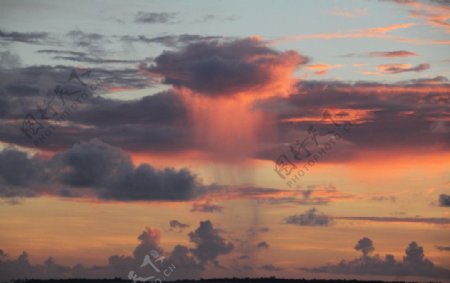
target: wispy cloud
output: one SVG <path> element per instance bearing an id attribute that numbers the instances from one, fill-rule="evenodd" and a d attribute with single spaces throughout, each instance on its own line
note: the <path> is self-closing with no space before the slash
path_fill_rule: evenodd
<path id="1" fill-rule="evenodd" d="M 165 23 L 169 23 L 173 21 L 176 15 L 176 13 L 170 13 L 162 12 L 158 13 L 154 12 L 146 12 L 140 11 L 142 12 L 138 12 L 134 19 L 136 23 L 152 24 Z"/>
<path id="2" fill-rule="evenodd" d="M 328 14 L 340 17 L 349 18 L 354 18 L 364 16 L 368 14 L 367 8 L 355 8 L 351 9 L 341 8 L 334 8 L 332 9 L 324 12 L 327 14 Z"/>
<path id="3" fill-rule="evenodd" d="M 420 72 L 425 70 L 430 69 L 430 64 L 426 63 L 424 63 L 413 67 L 409 64 L 387 64 L 379 65 L 377 66 L 377 70 L 383 73 L 398 74 L 398 73 L 411 72 Z"/>

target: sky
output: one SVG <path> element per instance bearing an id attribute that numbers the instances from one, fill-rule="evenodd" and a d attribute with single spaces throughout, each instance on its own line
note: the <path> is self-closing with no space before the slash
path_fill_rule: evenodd
<path id="1" fill-rule="evenodd" d="M 0 282 L 23 278 L 128 278 L 137 281 L 222 277 L 343 278 L 450 282 L 450 130 L 449 83 L 450 2 L 443 0 L 198 1 L 0 1 L 0 224 Z"/>

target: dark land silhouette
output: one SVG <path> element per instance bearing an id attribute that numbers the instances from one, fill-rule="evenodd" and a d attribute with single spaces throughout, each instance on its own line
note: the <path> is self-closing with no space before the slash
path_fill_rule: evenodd
<path id="1" fill-rule="evenodd" d="M 208 279 L 188 280 L 164 281 L 162 282 L 198 283 L 226 283 L 230 282 L 235 283 L 248 283 L 252 282 L 261 283 L 319 283 L 323 282 L 328 283 L 355 283 L 359 282 L 370 283 L 381 283 L 385 282 L 398 283 L 405 283 L 405 281 L 382 281 L 370 280 L 338 279 L 331 279 L 327 280 L 323 279 L 283 279 L 272 277 L 268 277 L 264 278 L 238 278 Z M 29 279 L 15 280 L 11 282 L 18 283 L 129 283 L 134 281 L 122 279 L 116 278 L 118 279 L 44 279 Z M 144 281 L 150 283 L 155 281 L 148 280 L 150 281 Z"/>

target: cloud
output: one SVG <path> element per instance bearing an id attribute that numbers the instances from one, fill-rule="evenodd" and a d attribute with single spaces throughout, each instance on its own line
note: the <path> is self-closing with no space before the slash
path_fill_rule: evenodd
<path id="1" fill-rule="evenodd" d="M 286 218 L 285 221 L 288 225 L 289 224 L 300 226 L 328 226 L 332 224 L 332 218 L 324 214 L 319 213 L 316 209 L 317 208 L 311 208 L 302 214 L 292 215 Z"/>
<path id="2" fill-rule="evenodd" d="M 216 266 L 221 266 L 216 259 L 221 255 L 225 255 L 230 253 L 234 248 L 233 244 L 222 237 L 219 230 L 213 227 L 212 223 L 208 220 L 206 221 L 201 221 L 199 227 L 193 232 L 189 233 L 189 237 L 191 242 L 196 244 L 196 247 L 190 250 L 194 256 L 198 258 L 203 265 L 209 262 L 213 263 Z"/>
<path id="3" fill-rule="evenodd" d="M 199 278 L 204 270 L 204 266 L 199 262 L 196 259 L 191 253 L 189 249 L 185 246 L 181 245 L 176 245 L 172 251 L 168 260 L 176 266 L 176 272 L 174 272 L 173 277 L 171 274 L 171 279 L 190 279 Z"/>
<path id="4" fill-rule="evenodd" d="M 277 205 L 282 204 L 320 205 L 323 205 L 332 202 L 354 199 L 354 196 L 337 191 L 335 187 L 331 186 L 310 186 L 306 189 L 299 189 L 295 190 L 257 187 L 219 186 L 210 186 L 207 193 L 208 197 L 224 200 L 243 199 L 250 199 Z"/>
<path id="5" fill-rule="evenodd" d="M 184 201 L 194 199 L 201 188 L 196 176 L 186 169 L 177 170 L 172 168 L 156 169 L 145 163 L 135 167 L 132 163 L 130 157 L 120 149 L 109 145 L 97 139 L 77 144 L 63 152 L 57 154 L 51 159 L 47 161 L 42 160 L 37 157 L 27 157 L 25 153 L 14 150 L 4 150 L 0 152 L 0 176 L 3 184 L 0 188 L 0 194 L 5 197 L 28 196 L 43 193 L 41 189 L 31 186 L 35 183 L 47 188 L 47 193 L 64 197 L 77 196 L 89 198 L 94 197 L 104 200 L 129 201 L 152 201 L 156 200 L 175 201 Z M 55 184 L 65 185 L 64 191 L 56 191 L 44 181 L 48 181 L 50 177 Z"/>
<path id="6" fill-rule="evenodd" d="M 327 74 L 329 70 L 343 67 L 343 65 L 339 64 L 332 65 L 320 63 L 316 63 L 318 64 L 312 64 L 305 66 L 305 68 L 313 71 L 317 75 L 323 75 Z"/>
<path id="7" fill-rule="evenodd" d="M 417 56 L 417 54 L 413 52 L 402 50 L 397 50 L 399 51 L 394 51 L 376 52 L 370 52 L 368 55 L 372 57 L 380 57 L 395 58 L 400 57 Z"/>
<path id="8" fill-rule="evenodd" d="M 450 251 L 450 246 L 436 246 L 436 250 L 437 249 L 441 251 Z"/>
<path id="9" fill-rule="evenodd" d="M 16 54 L 9 51 L 4 51 L 6 52 L 0 52 L 0 68 L 3 69 L 11 69 L 15 68 L 20 67 L 21 63 L 21 61 L 20 57 Z"/>
<path id="10" fill-rule="evenodd" d="M 209 201 L 205 202 L 195 202 L 192 207 L 191 212 L 204 212 L 208 213 L 219 212 L 219 213 L 222 212 L 223 206 L 218 205 L 213 203 Z"/>
<path id="11" fill-rule="evenodd" d="M 261 242 L 260 242 L 255 246 L 259 249 L 268 249 L 270 246 L 267 242 L 263 241 Z"/>
<path id="12" fill-rule="evenodd" d="M 258 268 L 261 270 L 272 272 L 276 272 L 283 271 L 283 269 L 272 264 L 265 264 L 267 265 L 263 265 Z"/>
<path id="13" fill-rule="evenodd" d="M 32 44 L 43 44 L 47 43 L 50 38 L 50 37 L 49 33 L 43 32 L 9 32 L 2 30 L 0 30 L 0 41 L 11 42 L 18 42 Z"/>
<path id="14" fill-rule="evenodd" d="M 172 220 L 168 223 L 170 224 L 170 228 L 173 229 L 179 228 L 177 229 L 181 230 L 190 226 L 190 225 L 182 223 L 177 220 Z"/>
<path id="15" fill-rule="evenodd" d="M 217 40 L 226 39 L 221 36 L 207 36 L 192 34 L 182 34 L 180 35 L 165 35 L 153 37 L 149 37 L 144 35 L 132 36 L 129 35 L 121 36 L 120 40 L 124 42 L 129 42 L 152 43 L 156 43 L 161 44 L 168 47 L 181 47 L 189 44 L 203 42 L 213 41 Z"/>
<path id="16" fill-rule="evenodd" d="M 375 197 L 371 197 L 371 200 L 380 202 L 385 201 L 389 201 L 395 203 L 397 201 L 397 197 L 393 196 L 373 196 Z"/>
<path id="17" fill-rule="evenodd" d="M 445 194 L 441 194 L 439 197 L 439 205 L 443 207 L 450 207 L 450 195 Z"/>
<path id="18" fill-rule="evenodd" d="M 448 1 L 446 0 L 419 1 L 415 0 L 407 1 L 394 1 L 390 1 L 392 2 L 410 7 L 410 17 L 418 19 L 423 21 L 429 26 L 442 30 L 450 34 L 450 23 L 447 22 L 450 18 L 449 11 L 450 13 L 450 6 Z"/>
<path id="19" fill-rule="evenodd" d="M 97 187 L 99 188 L 112 186 L 124 180 L 126 175 L 132 174 L 133 169 L 133 165 L 129 156 L 120 149 L 111 146 L 97 139 L 95 139 L 87 142 L 76 144 L 71 148 L 61 153 L 56 154 L 53 158 L 54 163 L 61 169 L 61 177 L 62 183 L 68 185 L 76 187 Z"/>
<path id="20" fill-rule="evenodd" d="M 420 72 L 425 70 L 430 69 L 430 64 L 424 63 L 425 64 L 420 64 L 414 67 L 413 67 L 409 64 L 387 64 L 379 65 L 377 66 L 377 70 L 383 73 L 395 74 L 407 72 Z"/>
<path id="21" fill-rule="evenodd" d="M 372 241 L 367 238 L 362 238 L 354 248 L 362 252 L 362 257 L 350 261 L 342 260 L 337 264 L 330 264 L 315 268 L 300 268 L 300 270 L 314 272 L 340 274 L 367 275 L 400 276 L 419 276 L 439 278 L 447 278 L 450 274 L 450 270 L 434 265 L 431 261 L 425 258 L 424 251 L 416 242 L 411 242 L 405 251 L 405 255 L 402 261 L 397 261 L 393 255 L 387 254 L 383 259 L 379 255 L 371 256 L 368 254 L 374 250 Z"/>
<path id="22" fill-rule="evenodd" d="M 100 54 L 104 53 L 104 48 L 105 44 L 111 41 L 105 36 L 101 34 L 97 33 L 87 33 L 80 30 L 73 30 L 66 33 L 66 35 L 71 41 L 74 46 L 80 48 L 86 49 L 89 53 Z"/>
<path id="23" fill-rule="evenodd" d="M 161 235 L 159 229 L 147 228 L 137 237 L 139 242 L 133 251 L 131 255 L 113 255 L 109 257 L 107 265 L 98 265 L 86 267 L 81 264 L 77 264 L 72 267 L 57 264 L 55 259 L 50 257 L 42 264 L 35 264 L 30 263 L 28 252 L 24 252 L 15 259 L 11 259 L 6 253 L 0 250 L 0 281 L 31 278 L 36 279 L 62 279 L 77 278 L 96 279 L 115 278 L 128 279 L 129 274 L 135 274 L 140 277 L 154 276 L 158 279 L 165 270 L 166 277 L 170 266 L 170 280 L 189 279 L 201 279 L 206 264 L 211 262 L 220 267 L 218 257 L 230 253 L 234 246 L 222 237 L 219 230 L 214 228 L 210 221 L 203 221 L 195 231 L 189 234 L 189 238 L 194 245 L 192 249 L 179 244 L 175 245 L 170 253 L 166 253 L 160 245 Z M 154 271 L 144 264 L 150 260 L 160 272 Z"/>
<path id="24" fill-rule="evenodd" d="M 334 8 L 326 12 L 326 13 L 332 15 L 340 17 L 349 18 L 354 18 L 364 16 L 368 14 L 367 8 L 355 8 L 351 9 L 343 8 Z"/>
<path id="25" fill-rule="evenodd" d="M 258 107 L 277 116 L 278 141 L 272 147 L 267 146 L 254 154 L 260 159 L 275 160 L 281 153 L 285 153 L 291 161 L 295 160 L 289 146 L 294 144 L 297 138 L 307 139 L 312 136 L 308 132 L 309 127 L 313 127 L 322 133 L 337 129 L 323 118 L 324 109 L 331 111 L 332 119 L 342 125 L 356 121 L 349 134 L 342 137 L 342 142 L 336 143 L 338 150 L 327 156 L 327 160 L 337 162 L 345 162 L 356 158 L 354 147 L 376 150 L 400 148 L 405 149 L 403 141 L 406 137 L 409 142 L 407 147 L 411 149 L 440 148 L 450 148 L 448 136 L 449 130 L 444 128 L 439 131 L 433 130 L 438 121 L 445 120 L 450 86 L 445 78 L 434 78 L 429 80 L 419 79 L 392 83 L 358 82 L 354 83 L 325 81 L 303 81 L 298 84 L 298 91 L 287 98 L 278 97 L 259 102 Z M 309 139 L 308 144 L 313 156 L 317 153 Z M 373 139 L 370 135 L 377 131 L 379 139 Z M 428 107 L 417 107 L 417 105 L 426 106 Z"/>
<path id="26" fill-rule="evenodd" d="M 163 23 L 170 23 L 175 18 L 176 14 L 177 13 L 166 13 L 162 12 L 158 13 L 152 12 L 144 12 L 140 11 L 142 12 L 138 12 L 135 18 L 135 22 L 138 23 L 150 24 Z"/>
<path id="27" fill-rule="evenodd" d="M 403 40 L 400 38 L 389 35 L 390 32 L 409 28 L 415 25 L 414 23 L 403 23 L 401 24 L 394 24 L 386 26 L 370 28 L 362 29 L 344 33 L 340 32 L 330 33 L 325 33 L 302 35 L 295 35 L 287 36 L 275 39 L 268 42 L 272 44 L 277 44 L 290 42 L 295 41 L 301 41 L 309 39 L 324 39 L 328 40 L 333 39 L 372 38 Z"/>
<path id="28" fill-rule="evenodd" d="M 362 252 L 364 257 L 367 257 L 370 253 L 374 251 L 373 242 L 369 238 L 365 237 L 361 239 L 360 239 L 354 248 L 355 250 L 360 251 Z"/>
<path id="29" fill-rule="evenodd" d="M 413 52 L 404 50 L 398 50 L 394 51 L 377 51 L 366 53 L 353 53 L 342 55 L 342 57 L 375 57 L 394 58 L 399 58 L 413 56 L 417 56 L 417 54 Z"/>
<path id="30" fill-rule="evenodd" d="M 246 38 L 248 39 L 230 40 L 221 42 L 217 41 L 198 42 L 188 45 L 177 51 L 166 51 L 155 59 L 155 65 L 149 68 L 150 72 L 162 76 L 166 84 L 170 84 L 176 87 L 184 87 L 202 95 L 212 97 L 233 95 L 251 90 L 255 91 L 263 89 L 276 89 L 281 83 L 285 83 L 286 78 L 290 78 L 293 71 L 298 65 L 306 63 L 308 59 L 293 51 L 279 52 L 269 48 L 256 38 Z"/>
<path id="31" fill-rule="evenodd" d="M 395 222 L 416 223 L 441 224 L 450 224 L 450 218 L 422 218 L 418 217 L 414 218 L 410 218 L 404 217 L 406 218 L 392 217 L 333 217 L 333 219 L 342 220 L 347 220 L 362 221 L 383 222 Z"/>
<path id="32" fill-rule="evenodd" d="M 47 49 L 37 50 L 38 53 L 53 54 L 52 59 L 57 60 L 63 60 L 79 62 L 95 64 L 133 64 L 145 61 L 143 60 L 135 60 L 113 59 L 109 59 L 98 57 L 94 57 L 90 56 L 85 52 L 80 52 L 64 50 Z"/>
<path id="33" fill-rule="evenodd" d="M 0 197 L 29 197 L 38 195 L 40 187 L 48 181 L 48 176 L 46 175 L 45 170 L 48 166 L 46 162 L 36 157 L 28 157 L 25 152 L 18 151 L 12 148 L 6 148 L 0 152 Z"/>

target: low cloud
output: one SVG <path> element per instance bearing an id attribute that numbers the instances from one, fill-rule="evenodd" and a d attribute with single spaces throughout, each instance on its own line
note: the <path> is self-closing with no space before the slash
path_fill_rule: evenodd
<path id="1" fill-rule="evenodd" d="M 17 42 L 33 44 L 46 44 L 50 39 L 50 34 L 46 32 L 10 32 L 2 30 L 0 30 L 0 41 L 13 42 Z"/>
<path id="2" fill-rule="evenodd" d="M 328 226 L 332 224 L 333 223 L 332 218 L 324 214 L 318 212 L 316 208 L 313 208 L 308 210 L 302 214 L 292 215 L 286 218 L 285 221 L 288 225 L 289 224 L 300 226 Z"/>
<path id="3" fill-rule="evenodd" d="M 436 246 L 436 250 L 437 249 L 441 251 L 450 251 L 450 246 Z"/>
<path id="4" fill-rule="evenodd" d="M 190 226 L 190 225 L 182 223 L 177 220 L 171 220 L 169 223 L 171 229 L 177 229 L 181 230 Z"/>
<path id="5" fill-rule="evenodd" d="M 439 206 L 444 207 L 450 207 L 450 195 L 445 194 L 441 194 L 439 197 Z"/>
<path id="6" fill-rule="evenodd" d="M 268 249 L 270 246 L 267 242 L 263 241 L 261 242 L 260 242 L 255 246 L 259 249 Z"/>
<path id="7" fill-rule="evenodd" d="M 77 144 L 63 152 L 56 154 L 51 160 L 45 160 L 36 156 L 28 157 L 25 153 L 12 149 L 0 151 L 0 196 L 7 197 L 30 196 L 45 193 L 41 187 L 54 187 L 63 186 L 64 190 L 47 189 L 46 193 L 65 197 L 70 196 L 80 196 L 85 197 L 94 196 L 99 199 L 122 201 L 152 201 L 156 200 L 175 201 L 184 201 L 194 199 L 202 187 L 194 174 L 186 169 L 177 170 L 172 168 L 156 169 L 150 165 L 145 163 L 135 167 L 127 154 L 120 149 L 109 145 L 97 139 Z"/>
<path id="8" fill-rule="evenodd" d="M 210 221 L 203 221 L 195 231 L 189 234 L 189 238 L 194 245 L 191 249 L 182 245 L 176 245 L 170 253 L 164 251 L 160 244 L 161 236 L 159 229 L 146 228 L 138 237 L 139 243 L 135 248 L 131 255 L 113 255 L 108 258 L 108 265 L 87 267 L 77 264 L 71 267 L 57 264 L 55 259 L 50 257 L 42 264 L 31 264 L 28 253 L 24 252 L 14 259 L 7 255 L 4 251 L 0 249 L 0 280 L 4 282 L 12 280 L 29 278 L 38 279 L 59 279 L 80 278 L 93 279 L 116 278 L 129 279 L 129 274 L 135 274 L 139 276 L 162 276 L 155 271 L 152 275 L 143 265 L 147 256 L 160 271 L 168 270 L 169 266 L 174 267 L 170 276 L 170 280 L 185 279 L 201 279 L 206 263 L 212 262 L 217 266 L 221 266 L 217 257 L 230 253 L 233 249 L 233 245 L 220 235 L 220 231 L 214 228 Z M 156 261 L 160 256 L 164 257 L 162 261 Z"/>
<path id="9" fill-rule="evenodd" d="M 202 212 L 211 213 L 218 212 L 218 213 L 222 212 L 223 206 L 221 206 L 217 204 L 212 203 L 211 201 L 206 201 L 208 202 L 197 202 L 193 203 L 192 207 L 191 212 Z"/>
<path id="10" fill-rule="evenodd" d="M 267 265 L 263 265 L 259 267 L 260 270 L 272 272 L 276 272 L 283 271 L 283 269 L 279 267 L 272 264 L 265 264 Z"/>
<path id="11" fill-rule="evenodd" d="M 219 230 L 213 227 L 212 223 L 209 220 L 200 222 L 200 226 L 193 232 L 189 233 L 190 241 L 196 244 L 196 247 L 190 250 L 200 261 L 202 264 L 213 263 L 214 265 L 219 267 L 220 265 L 217 259 L 219 256 L 228 254 L 234 249 L 234 245 L 221 236 Z"/>
<path id="12" fill-rule="evenodd" d="M 355 247 L 355 249 L 362 252 L 362 257 L 350 261 L 342 260 L 337 264 L 330 264 L 315 268 L 300 268 L 300 270 L 314 272 L 340 274 L 365 275 L 403 276 L 419 276 L 441 278 L 448 278 L 450 275 L 450 270 L 437 266 L 424 256 L 424 249 L 415 242 L 411 242 L 405 251 L 405 255 L 402 261 L 397 261 L 393 255 L 388 254 L 383 258 L 378 255 L 371 256 L 370 254 L 374 251 L 373 243 L 371 239 L 367 238 L 362 238 Z"/>

